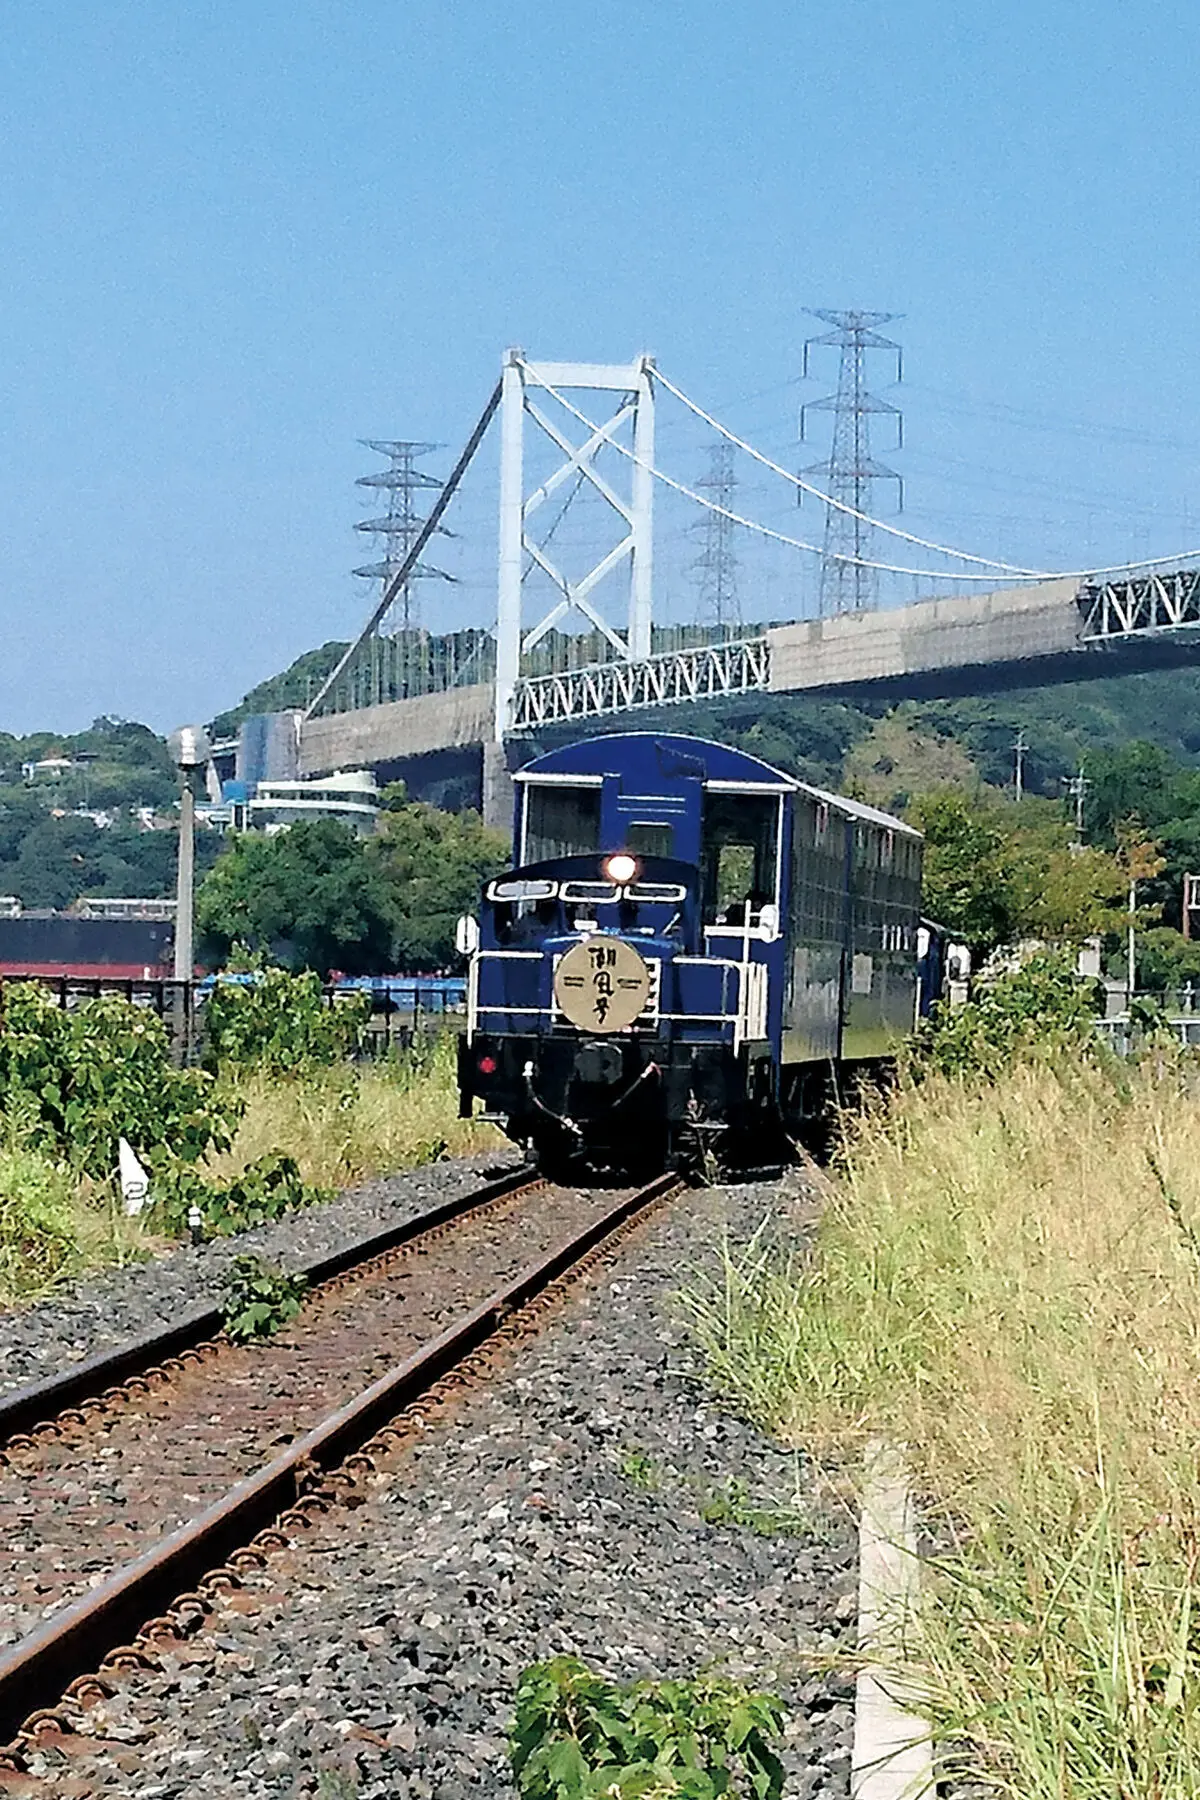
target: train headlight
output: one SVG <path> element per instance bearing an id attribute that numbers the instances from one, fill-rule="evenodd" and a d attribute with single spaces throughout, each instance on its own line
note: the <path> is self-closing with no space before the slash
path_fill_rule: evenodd
<path id="1" fill-rule="evenodd" d="M 626 852 L 619 852 L 609 856 L 602 861 L 601 869 L 605 878 L 618 886 L 624 886 L 634 881 L 640 872 L 640 865 L 637 858 Z"/>

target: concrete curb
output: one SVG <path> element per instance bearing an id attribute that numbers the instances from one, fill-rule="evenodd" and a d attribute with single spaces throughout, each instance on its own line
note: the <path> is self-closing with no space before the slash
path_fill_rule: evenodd
<path id="1" fill-rule="evenodd" d="M 902 1457 L 896 1449 L 874 1441 L 867 1449 L 860 1530 L 859 1645 L 866 1660 L 857 1682 L 851 1776 L 851 1800 L 918 1800 L 935 1792 L 933 1746 L 929 1723 L 919 1715 L 920 1689 L 902 1671 L 906 1632 L 915 1607 L 919 1583 L 919 1564 L 913 1508 Z"/>

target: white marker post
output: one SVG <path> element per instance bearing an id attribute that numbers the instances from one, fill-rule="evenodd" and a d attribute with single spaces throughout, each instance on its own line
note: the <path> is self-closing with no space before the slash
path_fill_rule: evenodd
<path id="1" fill-rule="evenodd" d="M 905 1676 L 902 1665 L 908 1631 L 915 1615 L 919 1581 L 919 1564 L 913 1507 L 901 1455 L 889 1447 L 874 1441 L 867 1450 L 860 1532 L 859 1573 L 859 1646 L 866 1660 L 857 1681 L 850 1800 L 920 1800 L 936 1791 L 930 1723 L 915 1710 L 921 1698 L 915 1681 Z"/>

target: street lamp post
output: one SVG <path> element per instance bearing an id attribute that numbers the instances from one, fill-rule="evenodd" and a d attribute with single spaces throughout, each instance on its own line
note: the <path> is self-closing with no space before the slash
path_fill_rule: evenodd
<path id="1" fill-rule="evenodd" d="M 181 785 L 177 893 L 174 947 L 174 978 L 177 984 L 177 1006 L 183 1013 L 181 1036 L 186 1035 L 191 983 L 194 975 L 194 841 L 195 807 L 193 782 L 196 771 L 204 767 L 211 755 L 211 745 L 203 727 L 186 726 L 170 734 L 167 747 L 180 773 Z"/>

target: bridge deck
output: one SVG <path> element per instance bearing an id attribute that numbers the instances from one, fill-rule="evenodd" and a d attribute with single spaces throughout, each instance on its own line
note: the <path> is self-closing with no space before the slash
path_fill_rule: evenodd
<path id="1" fill-rule="evenodd" d="M 548 726 L 608 716 L 616 721 L 642 710 L 699 701 L 707 703 L 763 692 L 846 698 L 875 693 L 897 698 L 963 695 L 1176 666 L 1200 660 L 1200 571 L 1186 570 L 1094 586 L 1069 579 L 969 596 L 930 599 L 905 608 L 784 625 L 739 642 L 698 646 L 629 663 L 620 662 L 526 680 L 517 689 L 513 736 Z M 494 692 L 490 683 L 304 720 L 299 759 L 306 775 L 430 754 L 437 750 L 486 744 L 492 739 Z"/>

